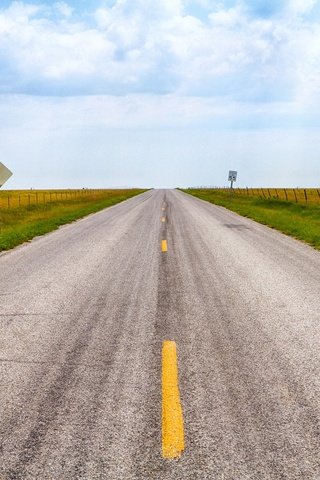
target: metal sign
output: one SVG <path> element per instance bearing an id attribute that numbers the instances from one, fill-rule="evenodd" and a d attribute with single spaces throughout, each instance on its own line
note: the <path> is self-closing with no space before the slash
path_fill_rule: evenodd
<path id="1" fill-rule="evenodd" d="M 232 181 L 230 182 L 236 181 L 237 177 L 237 171 L 234 171 L 230 170 L 229 172 L 228 181 Z"/>
<path id="2" fill-rule="evenodd" d="M 0 187 L 2 187 L 5 182 L 13 175 L 11 171 L 4 165 L 0 162 Z"/>

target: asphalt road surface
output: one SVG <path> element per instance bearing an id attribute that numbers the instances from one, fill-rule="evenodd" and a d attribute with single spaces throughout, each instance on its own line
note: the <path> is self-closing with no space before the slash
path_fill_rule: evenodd
<path id="1" fill-rule="evenodd" d="M 320 253 L 297 241 L 228 211 L 174 190 L 154 190 L 67 226 L 0 256 L 0 479 L 65 480 L 74 479 L 227 480 L 294 479 L 320 480 Z M 185 434 L 185 450 L 179 459 L 168 460 L 161 456 L 161 350 L 163 340 L 175 340 L 178 352 L 179 382 Z M 162 252 L 162 240 L 167 240 L 167 252 Z"/>

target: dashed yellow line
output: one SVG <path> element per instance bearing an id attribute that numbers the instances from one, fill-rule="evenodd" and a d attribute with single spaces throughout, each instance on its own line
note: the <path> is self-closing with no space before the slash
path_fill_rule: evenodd
<path id="1" fill-rule="evenodd" d="M 175 341 L 164 341 L 162 348 L 162 454 L 164 458 L 171 459 L 180 457 L 185 448 L 184 437 L 184 433 L 183 414 L 180 399 L 178 380 L 177 351 Z"/>
<path id="2" fill-rule="evenodd" d="M 161 222 L 163 222 L 163 224 L 166 220 L 166 219 L 163 215 L 161 218 Z"/>
<path id="3" fill-rule="evenodd" d="M 167 244 L 167 240 L 162 240 L 162 246 L 161 244 L 162 248 L 162 252 L 167 252 L 168 249 Z"/>
<path id="4" fill-rule="evenodd" d="M 162 211 L 165 211 L 166 210 L 165 207 L 162 207 Z"/>

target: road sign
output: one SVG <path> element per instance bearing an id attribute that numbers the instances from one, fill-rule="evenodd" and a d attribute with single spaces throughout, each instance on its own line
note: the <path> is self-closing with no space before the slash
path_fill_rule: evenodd
<path id="1" fill-rule="evenodd" d="M 4 165 L 0 162 L 0 189 L 6 181 L 12 176 L 12 172 Z"/>
<path id="2" fill-rule="evenodd" d="M 229 172 L 228 181 L 236 181 L 237 177 L 237 171 L 233 171 L 231 169 Z"/>
<path id="3" fill-rule="evenodd" d="M 236 181 L 237 177 L 237 171 L 234 171 L 230 170 L 229 173 L 228 177 L 228 181 L 232 182 L 231 183 L 230 188 L 232 191 L 233 187 L 233 182 Z"/>

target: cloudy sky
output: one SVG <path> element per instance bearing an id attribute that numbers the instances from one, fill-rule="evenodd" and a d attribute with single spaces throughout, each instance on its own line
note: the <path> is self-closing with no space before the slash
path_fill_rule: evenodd
<path id="1" fill-rule="evenodd" d="M 71 0 L 63 2 L 37 0 L 23 2 L 0 0 L 0 160 L 15 173 L 6 188 L 19 188 L 143 186 L 164 187 L 227 184 L 228 169 L 239 170 L 238 186 L 315 186 L 320 184 L 320 0 L 91 0 Z"/>

